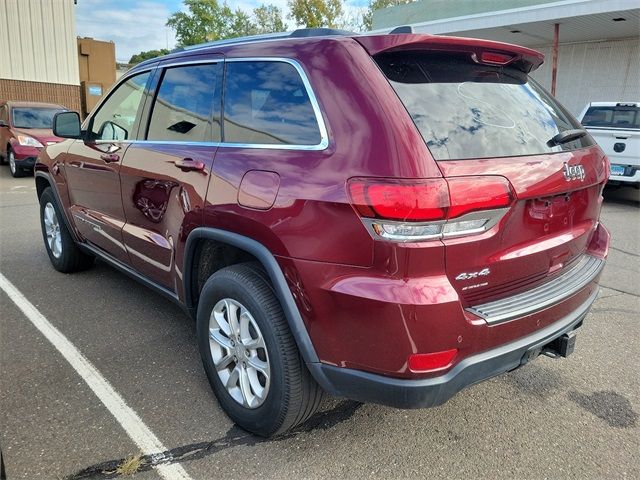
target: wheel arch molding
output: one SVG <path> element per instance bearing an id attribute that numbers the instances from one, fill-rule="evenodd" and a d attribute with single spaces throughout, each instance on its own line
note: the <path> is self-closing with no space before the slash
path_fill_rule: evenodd
<path id="1" fill-rule="evenodd" d="M 37 195 L 39 200 L 42 193 L 47 187 L 51 187 L 56 201 L 62 214 L 62 219 L 75 242 L 80 243 L 73 224 L 70 221 L 67 210 L 65 209 L 60 197 L 56 183 L 53 180 L 50 174 L 41 170 L 35 170 L 34 175 L 36 186 Z M 43 179 L 49 184 L 43 187 L 44 183 L 41 183 Z"/>
<path id="2" fill-rule="evenodd" d="M 186 242 L 185 249 L 183 275 L 183 282 L 185 302 L 189 311 L 194 315 L 197 307 L 193 294 L 195 283 L 193 272 L 194 268 L 194 262 L 198 244 L 202 240 L 211 240 L 233 246 L 250 254 L 258 260 L 269 276 L 275 293 L 280 303 L 299 350 L 306 364 L 318 363 L 319 359 L 314 348 L 307 330 L 281 268 L 272 254 L 264 245 L 248 237 L 229 231 L 213 228 L 199 227 L 191 231 Z"/>

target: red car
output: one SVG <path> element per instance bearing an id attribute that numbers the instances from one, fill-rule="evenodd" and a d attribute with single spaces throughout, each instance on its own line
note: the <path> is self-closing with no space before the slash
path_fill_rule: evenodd
<path id="1" fill-rule="evenodd" d="M 406 409 L 439 405 L 467 386 L 522 366 L 540 354 L 562 358 L 572 352 L 577 332 L 596 296 L 609 245 L 609 233 L 599 221 L 603 189 L 610 171 L 607 158 L 580 124 L 528 75 L 543 62 L 542 54 L 526 48 L 484 40 L 412 34 L 360 35 L 324 30 L 300 30 L 290 34 L 226 41 L 190 48 L 140 64 L 125 75 L 81 126 L 75 112 L 57 114 L 53 132 L 70 140 L 46 148 L 35 166 L 45 248 L 54 267 L 63 273 L 88 268 L 96 256 L 180 304 L 196 319 L 199 347 L 206 374 L 225 412 L 243 428 L 264 436 L 280 434 L 305 421 L 316 409 L 324 392 Z"/>
<path id="2" fill-rule="evenodd" d="M 0 163 L 9 163 L 10 171 L 13 177 L 20 177 L 27 173 L 32 173 L 36 159 L 39 153 L 45 146 L 60 142 L 62 138 L 54 136 L 52 130 L 53 118 L 56 113 L 68 110 L 60 105 L 44 103 L 8 101 L 0 100 Z"/>

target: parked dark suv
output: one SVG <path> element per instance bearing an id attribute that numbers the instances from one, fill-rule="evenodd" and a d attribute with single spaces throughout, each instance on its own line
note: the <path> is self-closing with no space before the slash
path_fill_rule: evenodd
<path id="1" fill-rule="evenodd" d="M 599 220 L 603 188 L 609 173 L 608 159 L 575 119 L 527 75 L 544 61 L 540 53 L 517 46 L 481 40 L 411 34 L 359 35 L 328 31 L 304 30 L 265 39 L 243 39 L 197 46 L 140 64 L 127 73 L 81 126 L 75 112 L 57 114 L 55 134 L 72 139 L 46 148 L 35 168 L 45 247 L 56 270 L 67 272 L 87 268 L 96 256 L 181 304 L 197 321 L 198 342 L 206 374 L 224 411 L 243 428 L 264 436 L 282 433 L 307 419 L 317 408 L 323 392 L 403 408 L 439 406 L 462 388 L 525 364 L 539 354 L 564 357 L 572 351 L 576 333 L 595 298 L 610 238 Z"/>

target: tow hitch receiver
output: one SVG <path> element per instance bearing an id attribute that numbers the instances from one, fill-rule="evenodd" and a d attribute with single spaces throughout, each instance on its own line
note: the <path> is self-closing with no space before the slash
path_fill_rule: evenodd
<path id="1" fill-rule="evenodd" d="M 542 354 L 546 355 L 553 358 L 560 357 L 567 357 L 574 351 L 577 333 L 574 330 L 559 337 L 545 346 L 542 350 Z"/>
<path id="2" fill-rule="evenodd" d="M 521 366 L 526 364 L 540 355 L 544 355 L 553 358 L 566 357 L 570 355 L 574 349 L 577 334 L 575 330 L 562 335 L 546 345 L 534 347 L 525 352 L 521 361 Z"/>

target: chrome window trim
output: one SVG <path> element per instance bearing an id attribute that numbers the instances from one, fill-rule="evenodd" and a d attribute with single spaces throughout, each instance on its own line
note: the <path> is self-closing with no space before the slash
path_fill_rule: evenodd
<path id="1" fill-rule="evenodd" d="M 189 66 L 194 65 L 205 64 L 224 63 L 224 57 L 220 56 L 222 57 L 211 59 L 213 58 L 206 59 L 194 60 L 190 60 L 182 62 L 178 61 L 174 61 L 170 63 L 164 64 L 161 63 L 156 67 L 160 69 L 171 68 L 182 66 Z"/>
<path id="2" fill-rule="evenodd" d="M 242 57 L 226 58 L 193 60 L 184 62 L 177 61 L 167 64 L 160 63 L 132 72 L 127 72 L 113 88 L 109 93 L 117 88 L 131 77 L 148 71 L 157 70 L 188 65 L 235 62 L 278 62 L 290 64 L 295 68 L 302 81 L 313 109 L 321 140 L 317 145 L 283 144 L 261 144 L 226 142 L 200 142 L 157 140 L 97 140 L 92 143 L 101 144 L 155 144 L 205 146 L 229 148 L 248 148 L 257 149 L 280 150 L 321 151 L 327 149 L 329 145 L 327 129 L 315 93 L 303 68 L 299 62 L 293 59 L 282 57 Z M 96 107 L 95 112 L 99 111 L 107 96 Z M 90 115 L 85 121 L 89 122 L 94 115 Z M 220 122 L 225 122 L 223 117 Z"/>
<path id="3" fill-rule="evenodd" d="M 262 149 L 285 150 L 319 151 L 327 149 L 329 143 L 326 126 L 317 99 L 306 74 L 300 63 L 293 59 L 282 57 L 236 57 L 232 58 L 225 58 L 225 63 L 248 62 L 278 62 L 290 64 L 295 68 L 302 81 L 308 96 L 314 112 L 321 139 L 319 143 L 315 145 L 283 144 L 261 144 L 247 143 L 221 142 L 220 147 L 231 148 L 247 148 Z M 223 108 L 223 117 L 221 120 L 224 124 L 224 105 Z M 223 95 L 227 94 L 223 90 Z"/>

